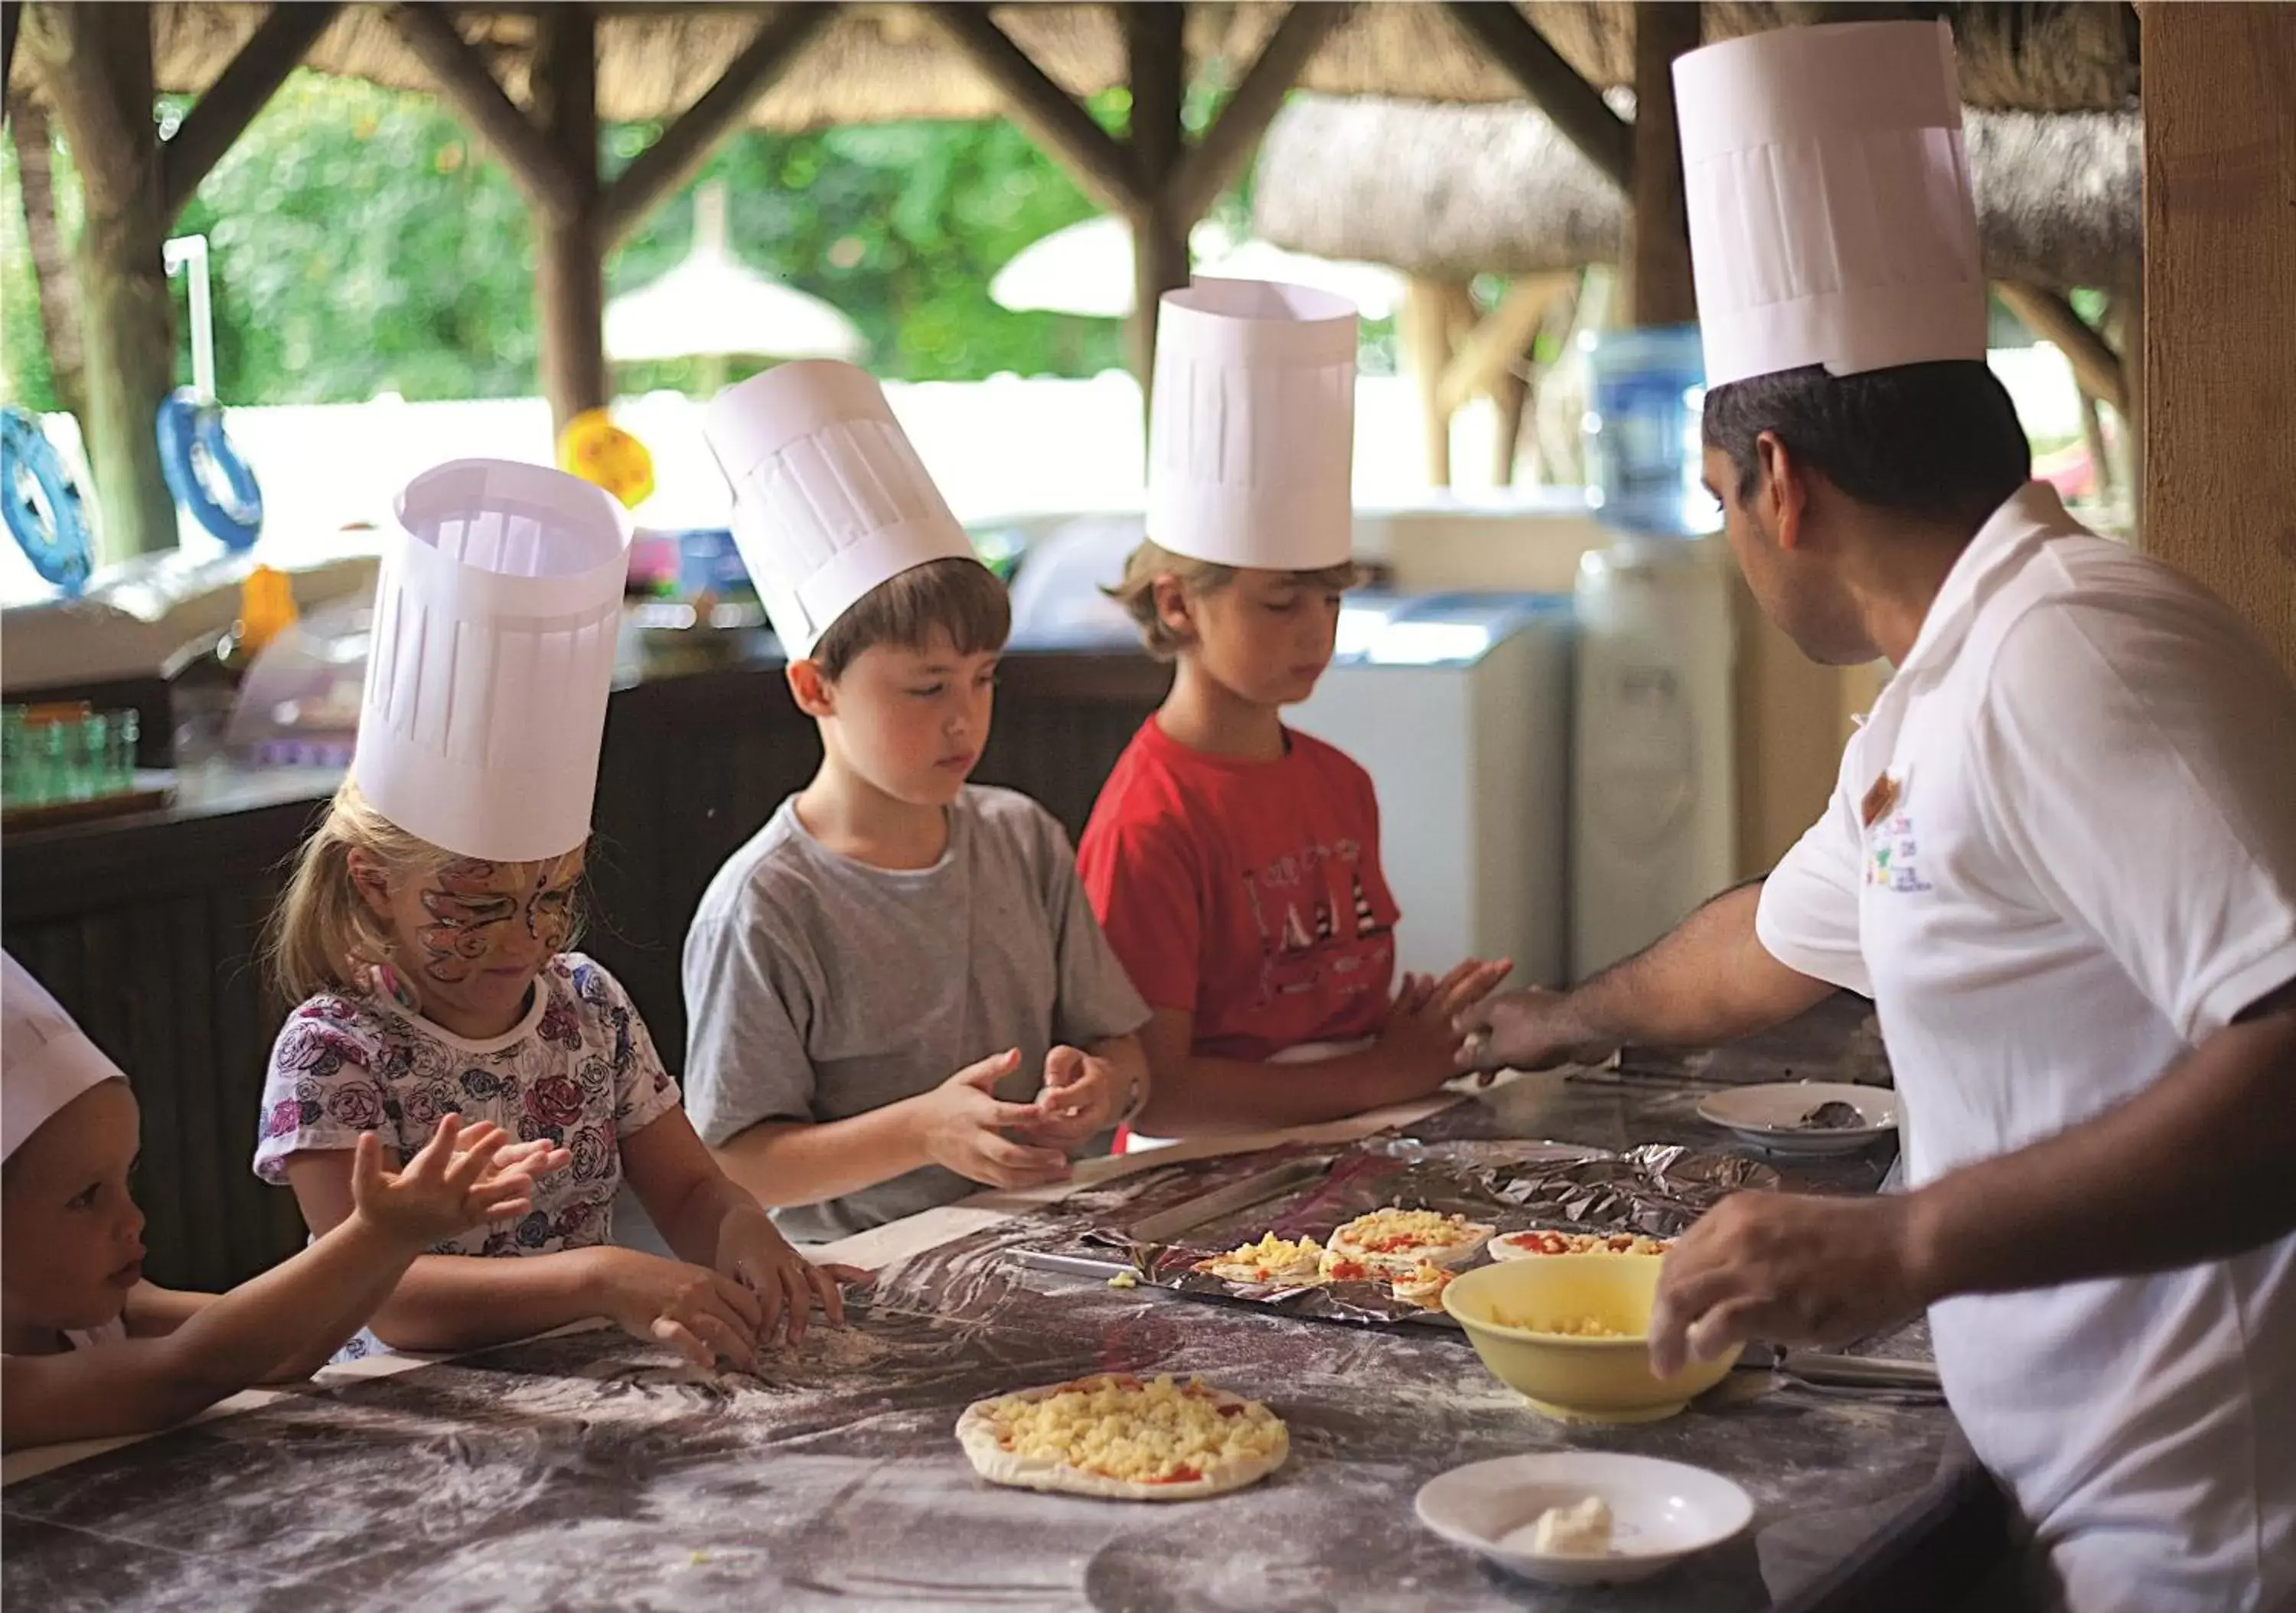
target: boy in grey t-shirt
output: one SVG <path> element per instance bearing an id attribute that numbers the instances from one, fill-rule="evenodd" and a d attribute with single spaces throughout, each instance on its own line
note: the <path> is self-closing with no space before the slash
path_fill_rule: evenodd
<path id="1" fill-rule="evenodd" d="M 1060 1180 L 1144 1101 L 1148 1071 L 1134 1034 L 1149 1016 L 1090 911 L 1064 830 L 1025 796 L 964 783 L 988 737 L 996 665 L 1010 624 L 1004 585 L 975 561 L 944 557 L 900 569 L 847 608 L 790 664 L 789 683 L 800 707 L 819 721 L 825 752 L 821 770 L 715 877 L 689 931 L 683 962 L 692 1034 L 684 1085 L 692 1119 L 730 1176 L 771 1207 L 791 1238 L 824 1241 L 991 1187 L 1021 1187 Z"/>

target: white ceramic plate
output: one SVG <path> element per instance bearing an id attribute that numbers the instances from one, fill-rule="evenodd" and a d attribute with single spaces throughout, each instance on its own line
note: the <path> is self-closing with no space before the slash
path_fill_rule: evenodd
<path id="1" fill-rule="evenodd" d="M 1899 1115 L 1897 1095 L 1889 1089 L 1860 1085 L 1811 1082 L 1760 1084 L 1713 1093 L 1701 1101 L 1696 1110 L 1702 1118 L 1767 1150 L 1782 1154 L 1817 1155 L 1858 1151 L 1898 1128 Z M 1797 1127 L 1800 1118 L 1826 1101 L 1841 1101 L 1857 1109 L 1864 1123 L 1858 1126 L 1824 1129 Z"/>
<path id="2" fill-rule="evenodd" d="M 1719 1475 L 1686 1464 L 1620 1453 L 1569 1451 L 1505 1457 L 1464 1466 L 1440 1475 L 1418 1491 L 1416 1514 L 1429 1529 L 1521 1576 L 1560 1585 L 1622 1583 L 1651 1577 L 1684 1558 L 1730 1540 L 1752 1520 L 1753 1502 L 1743 1488 Z M 1590 1494 L 1603 1498 L 1614 1518 L 1611 1553 L 1602 1558 L 1541 1555 L 1529 1549 L 1538 1519 L 1551 1507 L 1576 1505 Z"/>

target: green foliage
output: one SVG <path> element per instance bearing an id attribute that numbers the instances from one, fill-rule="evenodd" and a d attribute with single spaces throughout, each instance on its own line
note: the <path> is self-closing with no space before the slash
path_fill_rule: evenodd
<path id="1" fill-rule="evenodd" d="M 390 389 L 414 399 L 513 396 L 537 391 L 533 238 L 522 199 L 506 173 L 436 99 L 299 70 L 209 176 L 175 229 L 209 236 L 219 395 L 230 403 L 355 402 Z M 731 245 L 744 262 L 837 304 L 865 331 L 878 373 L 904 380 L 976 379 L 997 373 L 1089 374 L 1123 363 L 1123 336 L 1116 323 L 1004 312 L 988 299 L 994 272 L 1028 243 L 1095 211 L 1071 181 L 1010 124 L 918 122 L 788 135 L 744 131 L 718 150 L 702 176 L 728 182 Z M 14 397 L 53 407 L 12 152 L 4 163 L 4 261 L 0 261 L 0 352 Z M 606 264 L 609 294 L 639 286 L 679 261 L 692 241 L 691 191 L 661 206 Z M 633 365 L 619 379 L 625 389 L 703 387 L 713 377 L 699 364 Z M 603 167 L 613 172 L 644 149 L 657 130 L 623 127 L 604 131 Z M 1094 107 L 1105 121 L 1121 121 L 1120 95 Z M 59 192 L 71 189 L 68 160 L 58 161 Z M 178 368 L 188 380 L 188 342 L 179 338 Z M 181 112 L 163 102 L 162 129 Z"/>

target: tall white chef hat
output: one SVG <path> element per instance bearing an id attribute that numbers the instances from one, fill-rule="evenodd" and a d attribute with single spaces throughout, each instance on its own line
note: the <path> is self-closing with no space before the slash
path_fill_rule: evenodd
<path id="1" fill-rule="evenodd" d="M 785 651 L 791 659 L 806 658 L 836 618 L 874 588 L 913 568 L 942 559 L 977 559 L 970 541 L 934 484 L 872 374 L 848 363 L 820 360 L 785 363 L 722 391 L 704 417 L 704 434 L 734 493 L 733 535 Z"/>
<path id="2" fill-rule="evenodd" d="M 512 863 L 560 857 L 587 839 L 627 572 L 628 529 L 621 506 L 604 490 L 552 469 L 500 460 L 447 463 L 416 478 L 402 493 L 378 582 L 372 645 L 352 774 L 371 805 L 401 829 L 457 856 Z"/>
<path id="3" fill-rule="evenodd" d="M 1162 297 L 1157 338 L 1148 448 L 1147 536 L 1165 550 L 1217 564 L 1281 570 L 1316 569 L 1345 564 L 1351 554 L 1353 437 L 1357 315 L 1353 306 L 1335 293 L 1260 281 L 1204 279 Z"/>
<path id="4" fill-rule="evenodd" d="M 86 1036 L 46 989 L 12 956 L 0 952 L 0 1159 L 8 1158 L 45 1123 L 80 1094 L 105 1080 L 126 1078 L 118 1067 Z"/>
<path id="5" fill-rule="evenodd" d="M 1844 23 L 1758 33 L 1685 53 L 1673 65 L 1697 299 L 1709 388 L 1815 364 L 1838 375 L 1931 361 L 1985 359 L 1988 305 L 1949 29 L 1941 20 Z"/>

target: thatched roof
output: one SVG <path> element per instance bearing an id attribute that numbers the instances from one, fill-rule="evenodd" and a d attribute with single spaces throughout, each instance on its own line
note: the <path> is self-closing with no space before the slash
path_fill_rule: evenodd
<path id="1" fill-rule="evenodd" d="M 1531 107 L 1442 106 L 1374 98 L 1296 96 L 1274 122 L 1262 144 L 1254 185 L 1255 233 L 1292 251 L 1384 263 L 1410 273 L 1456 279 L 1483 272 L 1525 274 L 1617 260 L 1628 207 L 1616 188 Z M 2056 288 L 2132 286 L 2141 271 L 2142 171 L 2140 117 L 2136 112 L 2056 114 L 1969 111 L 1965 128 L 1989 274 Z"/>
<path id="2" fill-rule="evenodd" d="M 987 118 L 1002 110 L 998 95 L 926 14 L 909 5 L 851 5 L 751 110 L 752 122 L 785 130 L 911 117 Z M 2136 23 L 2126 3 L 1945 4 L 1960 40 L 1964 96 L 1974 105 L 2051 111 L 2120 109 L 2136 93 Z M 1432 0 L 1358 4 L 1306 69 L 1304 87 L 1331 94 L 1377 94 L 1439 102 L 1519 101 L 1517 84 L 1486 59 Z M 599 109 L 611 120 L 665 119 L 691 103 L 756 32 L 759 7 L 666 3 L 602 7 Z M 998 20 L 1059 83 L 1080 94 L 1124 82 L 1126 56 L 1112 6 L 1046 2 L 993 7 Z M 270 8 L 241 0 L 184 0 L 154 5 L 158 83 L 164 91 L 195 94 L 210 85 Z M 1560 53 L 1600 88 L 1631 83 L 1633 11 L 1623 0 L 1534 0 L 1524 8 Z M 393 30 L 382 4 L 348 4 L 309 54 L 311 65 L 402 88 L 430 89 L 430 76 Z M 1236 71 L 1251 60 L 1286 8 L 1273 0 L 1192 6 L 1188 45 L 1196 68 Z M 464 34 L 485 46 L 512 97 L 523 100 L 535 44 L 534 8 L 474 5 L 455 7 Z M 1708 0 L 1706 37 L 1726 37 L 1801 19 L 1807 5 Z"/>

